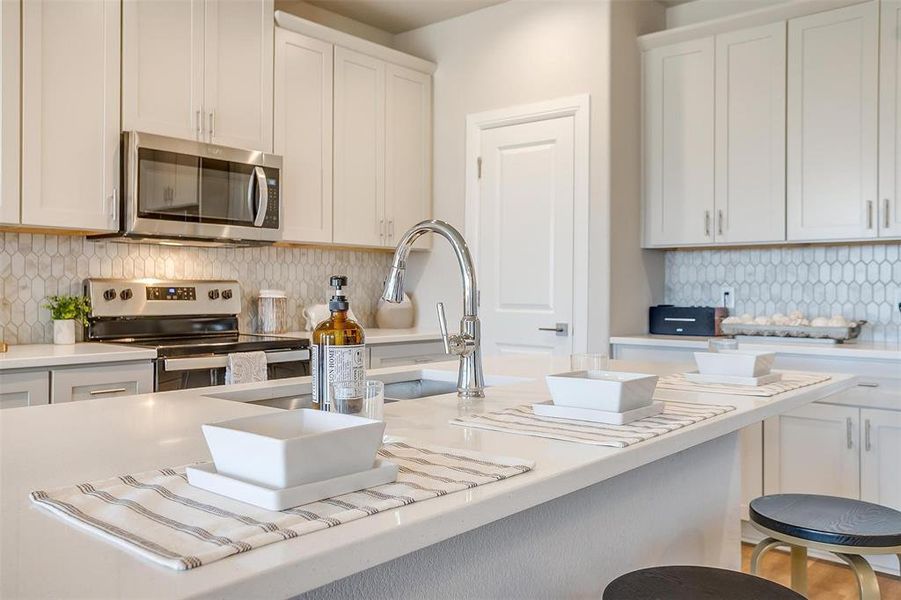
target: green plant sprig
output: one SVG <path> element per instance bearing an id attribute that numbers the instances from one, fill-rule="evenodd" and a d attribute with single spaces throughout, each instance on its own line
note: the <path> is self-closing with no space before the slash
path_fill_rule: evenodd
<path id="1" fill-rule="evenodd" d="M 88 325 L 87 318 L 91 308 L 89 299 L 84 296 L 60 295 L 47 297 L 47 303 L 42 306 L 49 310 L 53 320 L 67 320 L 71 319 L 79 321 L 84 325 Z"/>

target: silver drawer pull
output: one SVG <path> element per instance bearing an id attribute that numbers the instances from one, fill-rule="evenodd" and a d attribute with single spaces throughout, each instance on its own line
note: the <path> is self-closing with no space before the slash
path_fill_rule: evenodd
<path id="1" fill-rule="evenodd" d="M 877 388 L 879 387 L 879 383 L 875 382 L 858 382 L 857 387 L 873 388 Z"/>
<path id="2" fill-rule="evenodd" d="M 870 419 L 865 419 L 865 451 L 871 451 L 872 446 L 871 441 L 871 424 Z"/>
<path id="3" fill-rule="evenodd" d="M 853 422 L 851 418 L 847 416 L 846 421 L 846 425 L 847 449 L 853 449 Z"/>
<path id="4" fill-rule="evenodd" d="M 88 394 L 92 396 L 101 395 L 119 393 L 125 392 L 128 390 L 125 388 L 110 388 L 112 389 L 94 390 L 90 391 Z"/>

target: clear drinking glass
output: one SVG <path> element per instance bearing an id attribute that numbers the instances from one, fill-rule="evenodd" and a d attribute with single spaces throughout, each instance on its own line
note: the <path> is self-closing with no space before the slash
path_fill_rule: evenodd
<path id="1" fill-rule="evenodd" d="M 599 353 L 583 353 L 579 354 L 574 354 L 570 356 L 570 367 L 572 371 L 602 371 L 607 369 L 608 365 L 608 355 Z"/>
<path id="2" fill-rule="evenodd" d="M 330 390 L 330 401 L 329 408 L 330 412 L 354 415 L 380 421 L 384 419 L 384 383 L 378 380 L 366 380 L 362 399 L 355 395 L 358 388 L 354 382 L 333 382 L 329 384 Z"/>

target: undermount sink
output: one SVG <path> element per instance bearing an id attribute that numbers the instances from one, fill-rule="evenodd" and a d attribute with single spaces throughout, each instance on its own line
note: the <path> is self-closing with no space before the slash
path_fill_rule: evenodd
<path id="1" fill-rule="evenodd" d="M 385 385 L 385 403 L 418 399 L 447 394 L 457 393 L 457 377 L 455 372 L 424 369 L 416 369 L 394 373 L 372 374 L 367 378 L 382 381 Z M 236 401 L 288 410 L 312 407 L 311 383 L 287 383 L 283 385 L 272 385 L 258 388 L 235 391 L 224 391 L 208 394 L 207 397 Z M 519 383 L 528 380 L 523 378 L 495 376 L 486 378 L 486 387 L 491 387 Z"/>

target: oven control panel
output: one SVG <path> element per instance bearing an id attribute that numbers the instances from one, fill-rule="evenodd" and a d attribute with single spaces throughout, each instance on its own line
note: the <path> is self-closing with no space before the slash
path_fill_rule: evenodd
<path id="1" fill-rule="evenodd" d="M 196 300 L 196 288 L 192 286 L 188 287 L 183 286 L 169 287 L 152 286 L 146 288 L 146 300 L 173 300 L 192 301 Z"/>
<path id="2" fill-rule="evenodd" d="M 85 281 L 85 291 L 91 302 L 91 317 L 123 317 L 209 315 L 236 315 L 241 313 L 241 284 L 233 280 L 135 280 L 89 279 Z"/>

